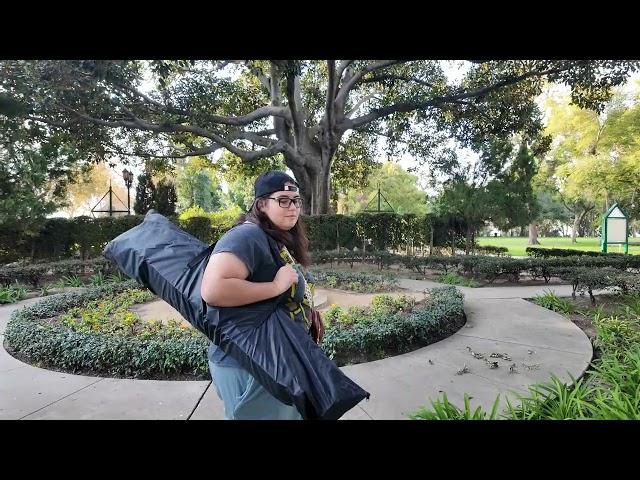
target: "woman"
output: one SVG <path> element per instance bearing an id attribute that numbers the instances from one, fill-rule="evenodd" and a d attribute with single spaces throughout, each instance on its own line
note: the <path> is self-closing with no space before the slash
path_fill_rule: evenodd
<path id="1" fill-rule="evenodd" d="M 257 177 L 254 188 L 255 200 L 249 212 L 241 217 L 236 225 L 222 236 L 215 246 L 202 278 L 201 296 L 207 304 L 220 307 L 238 307 L 268 300 L 290 291 L 286 305 L 293 321 L 299 322 L 302 328 L 314 327 L 317 333 L 316 341 L 320 341 L 323 331 L 319 317 L 312 314 L 312 291 L 301 269 L 296 270 L 291 264 L 295 262 L 305 267 L 309 266 L 308 241 L 303 225 L 298 221 L 302 203 L 297 183 L 291 177 L 280 171 L 271 171 Z M 209 366 L 218 395 L 224 403 L 226 419 L 302 419 L 295 406 L 289 406 L 279 401 L 263 388 L 247 370 L 243 369 L 236 360 L 211 343 L 209 350 Z M 271 236 L 277 242 L 282 259 L 290 264 L 279 267 L 264 232 Z"/>

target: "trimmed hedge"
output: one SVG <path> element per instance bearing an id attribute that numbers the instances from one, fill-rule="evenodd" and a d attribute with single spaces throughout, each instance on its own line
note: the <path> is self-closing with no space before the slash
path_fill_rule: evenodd
<path id="1" fill-rule="evenodd" d="M 491 254 L 499 256 L 508 255 L 508 247 L 491 246 L 493 245 L 481 246 L 478 245 L 473 248 L 478 252 L 486 254 Z"/>
<path id="2" fill-rule="evenodd" d="M 543 257 L 541 258 L 553 257 L 584 256 L 595 257 L 629 256 L 621 253 L 608 253 L 592 251 L 585 251 L 574 249 L 551 248 L 533 247 L 527 247 L 525 251 L 527 255 L 535 257 Z"/>
<path id="3" fill-rule="evenodd" d="M 611 267 L 623 271 L 640 269 L 640 256 L 624 255 L 620 256 L 600 257 L 583 256 L 559 258 L 529 258 L 519 259 L 508 257 L 480 256 L 471 255 L 449 256 L 431 256 L 419 257 L 391 254 L 387 252 L 371 252 L 364 254 L 357 252 L 313 252 L 311 258 L 314 263 L 348 263 L 353 267 L 354 262 L 362 262 L 376 264 L 387 269 L 392 265 L 399 265 L 425 276 L 427 270 L 434 270 L 446 273 L 453 272 L 463 273 L 468 276 L 493 282 L 498 278 L 505 277 L 512 281 L 517 282 L 521 275 L 528 272 L 534 279 L 542 278 L 548 283 L 555 269 L 559 268 L 563 269 L 580 267 L 597 268 Z"/>
<path id="4" fill-rule="evenodd" d="M 163 334 L 140 336 L 89 331 L 77 331 L 65 326 L 63 322 L 52 319 L 75 307 L 86 307 L 89 303 L 139 286 L 134 280 L 120 283 L 90 288 L 86 292 L 61 294 L 46 298 L 35 304 L 13 312 L 5 332 L 5 338 L 9 351 L 40 366 L 93 375 L 149 378 L 186 377 L 200 379 L 209 379 L 207 356 L 208 340 L 194 329 L 172 337 Z M 335 325 L 327 329 L 321 348 L 339 363 L 364 361 L 404 352 L 433 342 L 453 333 L 464 324 L 463 297 L 453 286 L 432 290 L 427 301 L 409 314 L 400 313 L 390 316 L 372 316 L 371 320 L 353 326 Z"/>
<path id="5" fill-rule="evenodd" d="M 51 278 L 62 275 L 74 275 L 87 273 L 87 268 L 94 272 L 100 272 L 103 274 L 116 273 L 118 270 L 116 266 L 108 260 L 102 257 L 84 260 L 65 260 L 53 262 L 38 262 L 34 263 L 13 265 L 0 267 L 0 285 L 7 286 L 16 282 L 30 284 L 35 288 L 39 288 L 45 278 Z"/>
<path id="6" fill-rule="evenodd" d="M 164 338 L 160 335 L 145 338 L 94 332 L 79 332 L 47 319 L 61 314 L 74 307 L 81 307 L 110 293 L 118 293 L 139 286 L 135 280 L 93 288 L 84 293 L 72 293 L 53 296 L 13 313 L 5 331 L 6 342 L 12 351 L 42 366 L 76 372 L 85 372 L 97 375 L 119 376 L 139 378 L 155 378 L 179 375 L 209 380 L 207 357 L 208 341 L 204 336 L 190 332 L 171 338 Z"/>
<path id="7" fill-rule="evenodd" d="M 573 289 L 571 298 L 575 298 L 576 292 L 583 294 L 585 291 L 589 293 L 591 303 L 595 305 L 596 301 L 592 290 L 601 289 L 608 289 L 619 288 L 623 293 L 640 292 L 640 277 L 636 274 L 623 271 L 610 267 L 600 268 L 574 267 L 572 268 L 558 268 L 554 269 L 554 273 L 561 278 L 571 283 Z"/>
<path id="8" fill-rule="evenodd" d="M 380 214 L 361 213 L 353 216 L 333 215 L 302 216 L 302 220 L 307 225 L 311 250 L 327 250 L 346 248 L 350 250 L 363 248 L 363 239 L 368 239 L 364 244 L 367 250 L 399 249 L 408 246 L 413 248 L 429 246 L 432 233 L 434 246 L 449 246 L 452 241 L 458 246 L 464 245 L 464 224 L 447 222 L 433 215 L 417 216 L 413 214 L 378 213 Z M 98 256 L 109 241 L 142 222 L 145 215 L 128 215 L 115 217 L 94 218 L 83 216 L 72 218 L 53 218 L 45 220 L 38 235 L 34 238 L 15 232 L 0 232 L 0 263 L 7 263 L 21 258 L 44 259 L 60 259 L 78 256 L 83 259 Z M 213 243 L 232 226 L 236 219 L 225 211 L 211 213 L 204 217 L 191 217 L 181 220 L 175 216 L 167 217 L 174 223 L 205 243 Z"/>
<path id="9" fill-rule="evenodd" d="M 340 366 L 371 361 L 407 352 L 440 340 L 454 333 L 462 327 L 466 321 L 463 306 L 463 296 L 454 286 L 430 289 L 430 295 L 425 303 L 408 314 L 399 313 L 392 315 L 373 316 L 369 321 L 356 322 L 350 325 L 338 323 L 327 329 L 320 348 Z"/>
<path id="10" fill-rule="evenodd" d="M 398 288 L 398 283 L 396 278 L 391 278 L 387 275 L 376 275 L 352 272 L 331 271 L 312 269 L 310 271 L 315 278 L 318 286 L 356 291 L 362 293 L 384 292 L 394 290 Z"/>

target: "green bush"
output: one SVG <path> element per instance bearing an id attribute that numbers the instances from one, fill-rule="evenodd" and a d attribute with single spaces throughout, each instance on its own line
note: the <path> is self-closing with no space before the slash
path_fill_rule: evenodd
<path id="1" fill-rule="evenodd" d="M 548 257 L 586 256 L 593 257 L 615 257 L 617 256 L 622 257 L 628 255 L 616 253 L 608 253 L 592 251 L 586 251 L 574 249 L 551 248 L 535 247 L 526 247 L 525 251 L 527 255 L 537 257 L 547 258 Z"/>
<path id="2" fill-rule="evenodd" d="M 624 293 L 640 291 L 640 280 L 637 275 L 623 271 L 610 267 L 600 268 L 574 267 L 572 268 L 557 268 L 554 270 L 556 275 L 572 284 L 573 289 L 571 297 L 575 298 L 576 292 L 583 293 L 588 291 L 592 304 L 595 304 L 595 298 L 593 294 L 593 290 L 600 289 L 611 289 L 618 288 Z"/>
<path id="3" fill-rule="evenodd" d="M 476 251 L 486 254 L 491 254 L 501 256 L 508 254 L 508 248 L 506 247 L 495 246 L 491 245 L 481 246 L 478 245 L 474 247 Z"/>
<path id="4" fill-rule="evenodd" d="M 455 332 L 464 324 L 463 295 L 453 287 L 443 287 L 431 290 L 427 300 L 409 313 L 402 312 L 393 314 L 369 315 L 366 318 L 350 322 L 346 324 L 337 322 L 327 329 L 321 345 L 322 350 L 339 365 L 365 362 L 403 353 L 439 340 Z"/>
<path id="5" fill-rule="evenodd" d="M 5 338 L 10 350 L 41 366 L 99 375 L 145 378 L 164 378 L 179 375 L 205 379 L 209 378 L 207 359 L 208 340 L 194 330 L 179 328 L 174 325 L 165 326 L 151 323 L 136 330 L 137 335 L 124 335 L 125 330 L 135 323 L 130 317 L 123 313 L 119 321 L 108 321 L 97 313 L 96 307 L 111 298 L 110 307 L 115 309 L 122 298 L 115 296 L 138 287 L 134 281 L 91 288 L 87 292 L 56 295 L 13 313 L 5 332 Z M 49 320 L 59 315 L 63 317 L 55 321 Z M 116 325 L 115 330 L 109 330 L 108 325 Z M 105 313 L 104 304 L 98 312 Z"/>
<path id="6" fill-rule="evenodd" d="M 570 302 L 557 296 L 554 292 L 550 291 L 546 291 L 544 294 L 536 295 L 533 299 L 535 303 L 543 307 L 565 315 L 573 314 L 576 310 L 575 306 Z"/>
<path id="7" fill-rule="evenodd" d="M 461 276 L 454 272 L 445 273 L 441 274 L 438 278 L 438 282 L 453 285 L 459 285 L 461 286 L 474 287 L 478 285 L 474 281 Z"/>
<path id="8" fill-rule="evenodd" d="M 628 273 L 619 277 L 628 279 L 620 283 L 621 287 L 633 289 L 637 283 L 632 281 L 630 275 L 637 272 L 640 267 L 640 256 L 594 257 L 534 258 L 518 259 L 514 258 L 476 255 L 456 256 L 433 256 L 417 257 L 393 254 L 386 252 L 368 252 L 364 255 L 360 252 L 333 252 L 321 251 L 312 253 L 312 263 L 349 263 L 352 268 L 355 262 L 371 263 L 386 268 L 394 264 L 401 265 L 422 275 L 426 275 L 428 269 L 446 273 L 460 273 L 478 279 L 483 279 L 491 283 L 502 277 L 514 282 L 518 281 L 523 274 L 528 273 L 535 279 L 543 278 L 547 284 L 553 276 L 560 277 L 577 268 L 614 268 L 623 274 Z"/>
<path id="9" fill-rule="evenodd" d="M 376 295 L 372 298 L 371 305 L 367 307 L 353 306 L 345 308 L 332 304 L 328 310 L 323 313 L 323 321 L 327 327 L 338 325 L 345 326 L 352 325 L 356 323 L 368 323 L 382 320 L 387 316 L 399 313 L 409 313 L 415 308 L 416 302 L 413 297 L 405 296 L 394 297 L 386 294 Z"/>
<path id="10" fill-rule="evenodd" d="M 24 299 L 27 295 L 27 290 L 23 287 L 17 284 L 16 285 L 0 286 L 0 304 L 14 303 Z"/>
<path id="11" fill-rule="evenodd" d="M 398 288 L 398 280 L 387 275 L 375 275 L 362 273 L 333 271 L 314 269 L 309 270 L 315 278 L 318 286 L 348 290 L 364 293 L 368 293 L 392 291 Z"/>
<path id="12" fill-rule="evenodd" d="M 97 258 L 85 260 L 71 260 L 71 259 L 52 262 L 23 263 L 16 265 L 0 267 L 0 284 L 7 286 L 17 281 L 32 285 L 35 288 L 39 288 L 44 280 L 60 276 L 65 276 L 70 278 L 79 274 L 85 274 L 88 268 L 94 272 L 105 274 L 112 274 L 118 271 L 116 266 L 108 260 L 102 257 Z M 75 280 L 73 286 L 78 286 L 78 282 Z"/>

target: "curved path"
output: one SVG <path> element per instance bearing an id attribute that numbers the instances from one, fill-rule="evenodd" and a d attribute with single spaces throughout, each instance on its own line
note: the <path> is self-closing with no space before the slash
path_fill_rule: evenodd
<path id="1" fill-rule="evenodd" d="M 372 362 L 342 367 L 342 371 L 372 394 L 370 400 L 362 402 L 346 414 L 342 419 L 404 419 L 406 415 L 446 392 L 450 401 L 461 407 L 464 392 L 472 396 L 471 405 L 490 408 L 499 394 L 503 405 L 505 396 L 516 399 L 515 393 L 526 393 L 528 385 L 546 381 L 554 374 L 565 380 L 581 376 L 589 365 L 593 353 L 591 343 L 585 334 L 569 320 L 562 316 L 524 300 L 549 289 L 561 296 L 570 296 L 571 286 L 555 285 L 538 287 L 494 287 L 474 288 L 458 287 L 465 295 L 466 325 L 455 334 L 439 342 L 409 353 Z M 167 381 L 120 379 L 74 375 L 47 370 L 27 365 L 10 356 L 3 347 L 4 331 L 12 311 L 39 301 L 35 298 L 10 305 L 0 306 L 0 419 L 223 419 L 223 408 L 210 381 Z M 402 279 L 400 287 L 414 293 L 442 285 L 434 282 Z M 491 353 L 506 354 L 510 359 L 490 358 L 500 366 L 492 369 L 484 360 L 474 358 L 469 350 L 489 357 Z M 457 374 L 466 365 L 469 373 Z M 509 367 L 515 363 L 515 372 Z"/>

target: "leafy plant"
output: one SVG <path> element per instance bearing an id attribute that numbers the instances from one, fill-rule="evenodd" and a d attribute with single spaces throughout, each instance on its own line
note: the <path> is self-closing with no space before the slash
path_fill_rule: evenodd
<path id="1" fill-rule="evenodd" d="M 11 285 L 7 287 L 0 287 L 0 304 L 14 303 L 26 298 L 27 294 L 27 289 L 17 284 L 15 285 Z"/>
<path id="2" fill-rule="evenodd" d="M 91 276 L 89 280 L 90 284 L 94 286 L 98 286 L 102 285 L 107 282 L 106 281 L 105 277 L 102 272 L 103 271 L 99 271 L 98 273 Z"/>
<path id="3" fill-rule="evenodd" d="M 413 420 L 493 420 L 497 419 L 497 411 L 499 404 L 499 396 L 497 397 L 489 414 L 483 411 L 482 407 L 478 407 L 473 411 L 470 406 L 470 397 L 465 392 L 464 397 L 464 405 L 462 409 L 449 402 L 446 394 L 443 394 L 443 399 L 431 400 L 432 410 L 423 407 L 412 414 L 409 414 L 408 417 Z"/>
<path id="4" fill-rule="evenodd" d="M 83 284 L 80 278 L 76 275 L 66 275 L 62 277 L 62 281 L 64 286 L 76 287 L 80 287 L 84 285 Z"/>
<path id="5" fill-rule="evenodd" d="M 547 290 L 542 294 L 538 295 L 533 298 L 535 303 L 543 307 L 565 315 L 569 315 L 577 312 L 576 306 L 570 302 L 557 296 L 553 291 Z"/>

